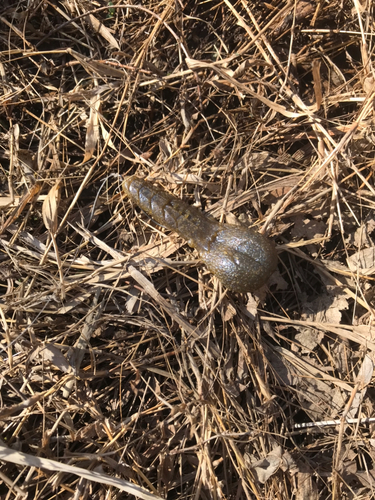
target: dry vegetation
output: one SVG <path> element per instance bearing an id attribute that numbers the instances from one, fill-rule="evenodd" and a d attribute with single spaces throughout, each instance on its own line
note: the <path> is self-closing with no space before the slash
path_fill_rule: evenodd
<path id="1" fill-rule="evenodd" d="M 370 1 L 217 1 L 145 0 L 137 6 L 102 0 L 3 0 L 0 10 L 1 157 L 0 312 L 1 332 L 0 499 L 140 498 L 197 499 L 375 499 L 374 390 L 371 386 L 375 345 L 373 336 L 374 216 L 374 144 L 373 7 Z M 181 238 L 154 223 L 121 193 L 121 177 L 135 173 L 153 180 L 180 197 L 225 220 L 266 229 L 279 247 L 279 268 L 265 288 L 252 295 L 228 292 L 208 273 L 195 252 Z"/>

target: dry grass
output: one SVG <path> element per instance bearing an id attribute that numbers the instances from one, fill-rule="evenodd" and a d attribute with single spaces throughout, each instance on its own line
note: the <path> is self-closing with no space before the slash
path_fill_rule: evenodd
<path id="1" fill-rule="evenodd" d="M 375 499 L 374 391 L 371 385 L 375 345 L 373 330 L 374 230 L 374 136 L 373 6 L 371 2 L 242 2 L 146 1 L 141 5 L 71 0 L 58 1 L 4 0 L 0 11 L 1 98 L 0 119 L 1 190 L 0 317 L 1 324 L 0 495 L 2 499 L 132 498 L 205 499 Z M 186 242 L 153 223 L 121 194 L 121 176 L 134 173 L 146 176 L 213 215 L 267 228 L 280 250 L 279 268 L 266 288 L 251 296 L 227 292 L 205 269 Z"/>

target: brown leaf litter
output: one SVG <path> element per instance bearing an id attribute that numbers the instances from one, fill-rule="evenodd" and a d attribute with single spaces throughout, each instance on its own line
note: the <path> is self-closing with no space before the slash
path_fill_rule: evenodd
<path id="1" fill-rule="evenodd" d="M 369 499 L 374 497 L 375 460 L 373 371 L 374 367 L 374 116 L 375 79 L 372 65 L 373 5 L 367 2 L 174 2 L 170 1 L 137 3 L 60 1 L 32 2 L 21 0 L 0 5 L 0 246 L 1 397 L 0 404 L 0 498 L 125 498 L 211 499 Z M 280 265 L 265 287 L 252 294 L 237 294 L 225 289 L 208 271 L 186 242 L 148 218 L 120 191 L 122 177 L 134 174 L 146 178 L 218 220 L 253 227 L 269 235 L 277 244 Z"/>

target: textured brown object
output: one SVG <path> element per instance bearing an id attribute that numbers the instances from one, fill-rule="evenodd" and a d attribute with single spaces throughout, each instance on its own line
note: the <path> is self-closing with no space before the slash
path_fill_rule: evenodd
<path id="1" fill-rule="evenodd" d="M 274 244 L 271 240 L 252 229 L 234 225 L 220 223 L 206 215 L 199 209 L 186 203 L 149 182 L 135 176 L 125 177 L 123 184 L 123 189 L 133 202 L 141 208 L 157 222 L 171 230 L 175 231 L 186 240 L 190 246 L 196 248 L 201 258 L 211 272 L 229 289 L 239 292 L 249 292 L 260 288 L 268 279 L 277 267 L 277 255 Z"/>

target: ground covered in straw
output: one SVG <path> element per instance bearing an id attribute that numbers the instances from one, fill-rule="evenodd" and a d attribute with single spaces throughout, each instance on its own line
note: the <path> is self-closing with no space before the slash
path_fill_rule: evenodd
<path id="1" fill-rule="evenodd" d="M 1 363 L 0 368 L 0 498 L 5 499 L 138 498 L 151 499 L 374 499 L 375 460 L 373 370 L 375 341 L 373 329 L 374 229 L 374 135 L 373 8 L 371 1 L 219 1 L 146 0 L 138 4 L 86 0 L 3 0 L 0 10 L 0 187 L 1 191 L 0 276 Z M 268 234 L 278 244 L 279 268 L 264 287 L 251 295 L 228 291 L 207 270 L 196 252 L 177 234 L 158 225 L 127 198 L 120 188 L 123 176 L 137 173 L 223 222 L 252 226 Z"/>

